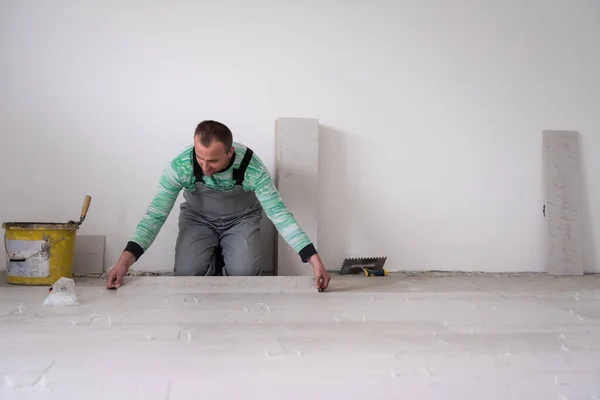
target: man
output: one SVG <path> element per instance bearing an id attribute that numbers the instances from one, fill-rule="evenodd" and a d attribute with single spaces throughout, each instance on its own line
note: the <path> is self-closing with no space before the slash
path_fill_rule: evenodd
<path id="1" fill-rule="evenodd" d="M 261 245 L 259 231 L 263 208 L 279 233 L 298 254 L 302 261 L 312 265 L 316 289 L 327 289 L 330 278 L 313 244 L 285 206 L 264 165 L 251 149 L 241 144 L 233 142 L 232 134 L 228 127 L 216 121 L 203 121 L 196 127 L 193 145 L 174 158 L 164 170 L 155 196 L 117 262 L 109 272 L 106 284 L 107 289 L 120 287 L 129 269 L 152 244 L 172 209 L 181 189 L 185 200 L 180 208 L 178 237 L 176 241 L 174 270 L 176 276 L 203 276 L 214 275 L 218 267 L 222 267 L 222 274 L 226 276 L 258 276 L 262 269 Z"/>

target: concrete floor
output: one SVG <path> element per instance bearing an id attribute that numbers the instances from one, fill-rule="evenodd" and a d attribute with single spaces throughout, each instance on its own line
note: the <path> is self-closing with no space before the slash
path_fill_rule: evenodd
<path id="1" fill-rule="evenodd" d="M 76 280 L 80 306 L 59 308 L 42 308 L 47 288 L 0 285 L 0 399 L 8 399 L 235 399 L 570 399 L 600 399 L 600 276 L 557 278 L 545 276 L 446 276 L 424 275 L 375 278 L 334 276 L 329 292 L 316 293 L 309 277 L 206 278 L 128 277 L 126 286 L 116 291 L 104 291 L 102 279 L 80 278 Z"/>

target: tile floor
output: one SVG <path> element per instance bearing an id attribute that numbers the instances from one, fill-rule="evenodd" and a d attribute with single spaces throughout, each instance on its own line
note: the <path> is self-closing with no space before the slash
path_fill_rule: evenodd
<path id="1" fill-rule="evenodd" d="M 106 291 L 101 280 L 90 278 L 75 279 L 80 306 L 45 308 L 41 306 L 48 288 L 0 285 L 0 399 L 171 399 L 488 399 L 600 399 L 600 276 L 557 278 L 540 275 L 397 275 L 385 277 L 334 276 L 330 291 L 316 293 L 309 277 L 204 278 L 129 277 L 125 286 L 117 291 Z"/>

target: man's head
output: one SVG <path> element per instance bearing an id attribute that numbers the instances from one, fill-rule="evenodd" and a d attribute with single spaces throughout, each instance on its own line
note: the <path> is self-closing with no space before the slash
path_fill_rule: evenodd
<path id="1" fill-rule="evenodd" d="M 228 127 L 216 121 L 204 121 L 199 123 L 195 131 L 194 140 L 194 145 L 197 161 L 205 175 L 209 176 L 214 174 L 221 170 L 227 166 L 234 152 L 232 134 Z"/>

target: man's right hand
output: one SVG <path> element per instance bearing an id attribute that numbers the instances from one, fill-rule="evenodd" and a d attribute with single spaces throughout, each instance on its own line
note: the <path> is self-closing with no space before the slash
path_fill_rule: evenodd
<path id="1" fill-rule="evenodd" d="M 109 270 L 107 277 L 106 285 L 106 289 L 116 289 L 122 286 L 123 282 L 123 277 L 126 276 L 131 266 L 135 261 L 135 257 L 129 251 L 124 251 L 121 256 L 115 265 Z"/>

